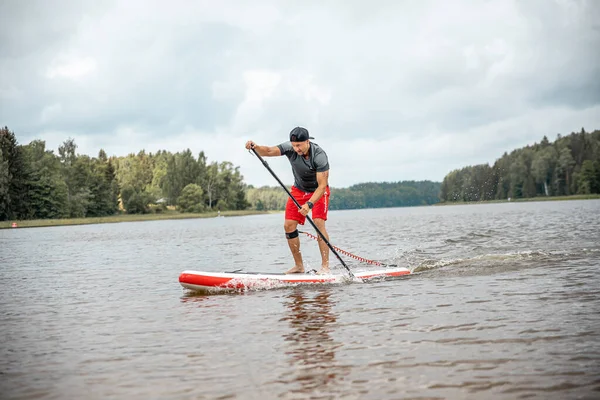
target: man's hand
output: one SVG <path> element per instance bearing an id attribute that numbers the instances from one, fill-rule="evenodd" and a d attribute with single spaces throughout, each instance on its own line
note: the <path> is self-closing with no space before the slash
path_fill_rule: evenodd
<path id="1" fill-rule="evenodd" d="M 310 210 L 309 205 L 305 203 L 299 210 L 300 214 L 304 216 L 307 216 L 309 214 Z"/>
<path id="2" fill-rule="evenodd" d="M 251 140 L 250 140 L 246 142 L 245 148 L 248 150 L 249 150 L 253 149 L 256 145 L 256 143 Z"/>

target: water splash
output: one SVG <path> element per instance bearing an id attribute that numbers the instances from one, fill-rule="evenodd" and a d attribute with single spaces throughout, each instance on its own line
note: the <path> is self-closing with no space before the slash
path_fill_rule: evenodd
<path id="1" fill-rule="evenodd" d="M 445 258 L 435 258 L 418 249 L 414 249 L 405 252 L 400 256 L 393 259 L 394 264 L 404 265 L 414 273 L 443 269 L 449 267 L 480 268 L 485 267 L 491 270 L 495 268 L 505 270 L 508 264 L 512 269 L 521 268 L 543 266 L 557 262 L 573 255 L 565 252 L 552 252 L 540 250 L 530 250 L 501 253 L 493 253 L 474 255 L 467 257 Z"/>

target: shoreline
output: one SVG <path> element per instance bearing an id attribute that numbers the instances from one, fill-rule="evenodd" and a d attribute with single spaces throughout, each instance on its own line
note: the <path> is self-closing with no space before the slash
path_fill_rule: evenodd
<path id="1" fill-rule="evenodd" d="M 72 218 L 62 219 L 17 220 L 4 221 L 0 221 L 0 229 L 28 228 L 79 225 L 99 224 L 106 223 L 137 222 L 165 220 L 184 219 L 212 218 L 221 217 L 230 217 L 254 215 L 268 214 L 270 211 L 240 210 L 233 211 L 223 211 L 219 214 L 218 212 L 192 213 L 188 213 L 170 212 L 154 214 L 123 214 L 101 217 Z M 13 222 L 17 224 L 17 228 L 12 226 Z"/>
<path id="2" fill-rule="evenodd" d="M 74 218 L 64 219 L 18 220 L 0 221 L 0 229 L 29 228 L 95 224 L 110 223 L 154 221 L 163 220 L 208 218 L 245 216 L 254 215 L 261 215 L 275 213 L 282 213 L 283 210 L 260 211 L 252 210 L 236 210 L 234 211 L 213 212 L 197 213 L 188 213 L 170 212 L 154 214 L 123 214 L 101 217 Z M 554 196 L 546 197 L 523 198 L 507 200 L 492 200 L 468 202 L 443 202 L 432 204 L 431 206 L 474 205 L 501 203 L 531 202 L 548 201 L 589 200 L 600 199 L 600 194 L 590 194 L 588 195 Z M 15 227 L 11 226 L 14 222 L 18 225 Z"/>
<path id="3" fill-rule="evenodd" d="M 469 202 L 467 201 L 445 202 L 441 202 L 432 205 L 434 206 L 466 205 L 490 204 L 495 203 L 505 203 L 528 202 L 535 202 L 558 201 L 581 200 L 591 200 L 600 199 L 600 194 L 589 194 L 585 195 L 580 195 L 558 196 L 550 196 L 512 199 L 494 200 L 473 201 Z"/>

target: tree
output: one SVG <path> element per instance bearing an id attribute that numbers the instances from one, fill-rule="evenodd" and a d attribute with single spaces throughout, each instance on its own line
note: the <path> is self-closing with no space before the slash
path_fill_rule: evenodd
<path id="1" fill-rule="evenodd" d="M 68 138 L 58 149 L 59 156 L 62 167 L 61 166 L 62 175 L 67 187 L 67 192 L 68 216 L 72 218 L 81 218 L 86 216 L 87 209 L 90 199 L 90 191 L 87 185 L 87 175 L 83 164 L 87 161 L 79 160 L 76 153 L 77 146 L 73 138 Z"/>
<path id="2" fill-rule="evenodd" d="M 0 220 L 19 219 L 23 218 L 27 212 L 28 206 L 28 200 L 27 183 L 29 179 L 30 170 L 24 159 L 23 151 L 18 144 L 15 134 L 6 127 L 0 129 L 0 150 L 2 154 L 4 169 L 1 173 L 8 182 L 7 187 L 0 189 L 0 193 L 4 193 L 0 198 Z"/>
<path id="3" fill-rule="evenodd" d="M 440 183 L 428 181 L 401 181 L 399 182 L 385 182 L 379 183 L 371 182 L 354 185 L 348 188 L 340 189 L 331 188 L 330 210 L 342 209 L 375 208 L 390 207 L 416 206 L 421 205 L 434 204 L 440 202 Z M 460 171 L 455 171 L 454 177 L 458 175 Z"/>
<path id="4" fill-rule="evenodd" d="M 443 201 L 462 201 L 462 175 L 460 170 L 454 170 L 449 173 L 445 176 L 441 186 L 441 190 L 440 199 Z"/>
<path id="5" fill-rule="evenodd" d="M 216 196 L 213 200 L 217 201 L 217 207 L 219 210 L 238 209 L 245 209 L 249 206 L 245 196 L 245 190 L 246 186 L 243 182 L 243 178 L 239 171 L 239 167 L 234 167 L 231 162 L 225 161 L 217 165 L 216 171 L 215 188 Z"/>
<path id="6" fill-rule="evenodd" d="M 196 159 L 189 149 L 174 155 L 162 150 L 155 155 L 142 151 L 123 157 L 108 157 L 104 149 L 99 149 L 97 158 L 78 154 L 75 139 L 69 138 L 59 146 L 57 155 L 46 149 L 44 141 L 34 141 L 26 146 L 18 145 L 14 133 L 5 128 L 0 131 L 0 219 L 29 218 L 90 217 L 111 215 L 118 211 L 120 199 L 127 213 L 150 213 L 150 206 L 157 198 L 167 196 L 169 204 L 175 204 L 186 186 L 192 183 L 201 187 L 208 181 L 213 191 L 202 191 L 202 201 L 197 210 L 203 209 L 206 204 L 224 209 L 243 209 L 248 207 L 245 184 L 239 170 L 229 162 L 214 163 L 211 175 L 207 174 L 206 155 L 200 151 Z"/>
<path id="7" fill-rule="evenodd" d="M 557 168 L 556 184 L 558 193 L 569 195 L 570 193 L 570 176 L 575 162 L 572 156 L 570 149 L 566 146 L 562 146 L 559 150 Z"/>
<path id="8" fill-rule="evenodd" d="M 127 156 L 118 160 L 116 171 L 116 174 L 118 182 L 121 187 L 130 186 L 134 188 L 138 192 L 142 192 L 151 186 L 153 177 L 154 164 L 152 155 L 143 150 L 136 154 L 130 154 Z"/>
<path id="9" fill-rule="evenodd" d="M 192 152 L 188 149 L 181 153 L 177 153 L 167 158 L 166 173 L 164 177 L 161 181 L 161 187 L 163 194 L 167 196 L 169 205 L 175 205 L 184 187 L 192 183 L 198 184 L 203 186 L 205 182 L 205 178 L 203 175 L 204 161 L 205 163 L 204 153 L 200 153 L 198 160 L 194 159 Z"/>
<path id="10" fill-rule="evenodd" d="M 119 209 L 119 185 L 116 177 L 116 173 L 112 159 L 109 159 L 106 166 L 105 172 L 105 181 L 110 184 L 110 188 L 108 193 L 107 206 L 107 210 L 112 214 L 116 213 Z"/>
<path id="11" fill-rule="evenodd" d="M 2 148 L 0 148 L 0 220 L 3 220 L 2 216 L 5 214 L 5 210 L 10 202 L 8 197 L 9 193 L 10 176 L 9 169 L 8 160 L 5 160 L 2 153 Z"/>
<path id="12" fill-rule="evenodd" d="M 104 149 L 100 149 L 99 153 L 98 154 L 98 158 L 101 162 L 105 162 L 104 163 L 108 161 L 108 158 L 106 152 L 105 153 Z"/>
<path id="13" fill-rule="evenodd" d="M 595 185 L 592 185 L 592 190 L 594 190 L 594 193 L 600 193 L 600 155 L 599 153 L 598 161 L 594 161 L 593 166 L 594 164 L 595 176 Z"/>
<path id="14" fill-rule="evenodd" d="M 76 153 L 77 146 L 73 138 L 68 138 L 59 148 L 58 150 L 61 162 L 67 166 L 72 166 L 77 158 Z"/>
<path id="15" fill-rule="evenodd" d="M 595 163 L 590 160 L 584 161 L 580 172 L 578 178 L 578 193 L 583 194 L 600 193 L 600 182 L 598 179 L 598 171 L 597 173 L 598 162 Z"/>
<path id="16" fill-rule="evenodd" d="M 187 185 L 182 191 L 177 201 L 178 207 L 182 212 L 201 212 L 205 210 L 204 198 L 204 194 L 202 189 L 199 185 L 191 183 Z"/>
<path id="17" fill-rule="evenodd" d="M 540 144 L 542 148 L 546 148 L 546 147 L 550 146 L 550 143 L 546 135 L 544 135 L 542 140 Z"/>
<path id="18" fill-rule="evenodd" d="M 88 186 L 90 190 L 92 200 L 87 211 L 87 216 L 96 217 L 111 215 L 116 213 L 118 205 L 118 192 L 115 194 L 115 179 L 114 170 L 110 161 L 105 157 L 98 157 L 100 158 L 90 160 L 90 173 L 88 177 Z"/>
<path id="19" fill-rule="evenodd" d="M 205 196 L 208 208 L 212 209 L 217 204 L 219 204 L 219 209 L 246 209 L 249 205 L 246 199 L 246 186 L 243 181 L 243 177 L 239 171 L 239 167 L 234 167 L 231 162 L 226 161 L 220 163 L 214 162 L 202 169 L 204 173 L 202 181 L 203 186 L 206 190 Z"/>
<path id="20" fill-rule="evenodd" d="M 252 208 L 260 211 L 275 210 L 284 210 L 288 197 L 284 190 L 280 187 L 270 187 L 266 186 L 259 188 L 255 188 L 251 186 L 246 189 L 246 198 Z"/>
<path id="21" fill-rule="evenodd" d="M 29 207 L 26 217 L 38 219 L 53 218 L 63 218 L 69 216 L 69 211 L 67 197 L 67 186 L 62 178 L 61 171 L 61 166 L 59 158 L 50 151 L 46 150 L 44 141 L 38 140 L 34 140 L 30 144 L 23 146 L 24 154 L 31 171 L 27 186 L 29 201 Z"/>
<path id="22" fill-rule="evenodd" d="M 130 186 L 126 186 L 122 188 L 121 194 L 123 203 L 125 209 L 128 214 L 146 214 L 150 212 L 149 204 L 153 201 L 149 193 L 144 191 L 137 191 L 135 187 Z"/>
<path id="23" fill-rule="evenodd" d="M 219 175 L 218 170 L 218 165 L 215 161 L 207 167 L 205 180 L 205 184 L 206 192 L 208 200 L 208 208 L 211 209 L 214 201 L 212 200 L 217 198 L 218 182 Z"/>
<path id="24" fill-rule="evenodd" d="M 502 157 L 495 162 L 493 168 L 497 185 L 495 196 L 495 199 L 501 200 L 509 197 L 510 188 L 511 184 L 510 169 L 511 160 L 509 155 L 505 152 Z"/>
<path id="25" fill-rule="evenodd" d="M 600 180 L 592 177 L 600 175 L 594 163 L 600 163 L 600 130 L 589 133 L 582 128 L 581 132 L 573 133 L 567 136 L 557 135 L 556 140 L 551 144 L 545 135 L 541 143 L 514 150 L 509 154 L 505 153 L 494 163 L 491 174 L 482 166 L 466 167 L 460 170 L 452 171 L 445 176 L 441 189 L 440 198 L 444 201 L 461 201 L 485 198 L 487 191 L 496 191 L 495 199 L 504 199 L 508 197 L 534 197 L 540 195 L 549 196 L 576 193 L 586 193 L 600 186 L 594 183 Z M 491 185 L 482 192 L 478 192 L 484 185 Z M 593 163 L 587 163 L 583 166 L 586 160 Z"/>
<path id="26" fill-rule="evenodd" d="M 150 187 L 150 191 L 156 199 L 159 199 L 165 196 L 165 195 L 162 189 L 167 172 L 167 168 L 169 153 L 160 151 L 156 154 L 154 164 L 154 168 L 152 172 L 152 181 Z"/>
<path id="27" fill-rule="evenodd" d="M 71 218 L 83 218 L 87 216 L 97 216 L 94 212 L 97 207 L 95 207 L 95 192 L 92 190 L 96 187 L 95 176 L 92 170 L 92 161 L 88 155 L 82 155 L 76 157 L 67 168 L 69 180 L 68 182 L 69 192 L 69 214 Z"/>
<path id="28" fill-rule="evenodd" d="M 549 196 L 549 189 L 553 173 L 556 163 L 556 152 L 550 147 L 546 147 L 535 154 L 532 164 L 532 173 L 536 183 L 542 185 L 546 196 Z"/>

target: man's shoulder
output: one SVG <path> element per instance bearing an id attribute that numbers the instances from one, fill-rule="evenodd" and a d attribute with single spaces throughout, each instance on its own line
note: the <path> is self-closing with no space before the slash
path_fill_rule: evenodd
<path id="1" fill-rule="evenodd" d="M 292 143 L 288 141 L 286 142 L 280 143 L 280 144 L 276 146 L 278 147 L 282 155 L 287 155 L 288 157 L 292 154 L 290 153 L 295 153 L 291 144 Z"/>
<path id="2" fill-rule="evenodd" d="M 328 157 L 326 153 L 319 145 L 315 143 L 310 143 L 315 146 L 312 153 L 314 157 L 312 157 L 315 168 L 317 172 L 324 172 L 330 169 L 329 168 Z"/>
<path id="3" fill-rule="evenodd" d="M 312 142 L 311 143 L 312 147 L 313 145 L 313 154 L 316 156 L 323 156 L 327 157 L 327 154 L 323 148 L 316 143 Z"/>

